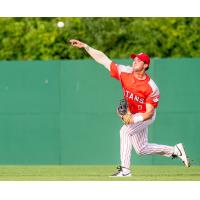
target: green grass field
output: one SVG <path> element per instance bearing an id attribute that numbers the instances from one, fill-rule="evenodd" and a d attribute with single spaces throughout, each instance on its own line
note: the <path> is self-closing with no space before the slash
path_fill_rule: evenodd
<path id="1" fill-rule="evenodd" d="M 58 166 L 52 165 L 40 166 L 36 165 L 28 166 L 8 166 L 2 165 L 0 168 L 0 180 L 6 180 L 15 181 L 19 180 L 34 181 L 91 181 L 118 181 L 116 180 L 125 181 L 185 181 L 200 181 L 200 166 L 192 166 L 189 168 L 182 166 L 136 166 L 132 167 L 132 177 L 120 178 L 114 178 L 108 177 L 117 170 L 115 170 L 116 166 L 106 165 L 88 165 L 90 166 L 82 165 L 78 165 L 74 166 L 70 165 Z"/>

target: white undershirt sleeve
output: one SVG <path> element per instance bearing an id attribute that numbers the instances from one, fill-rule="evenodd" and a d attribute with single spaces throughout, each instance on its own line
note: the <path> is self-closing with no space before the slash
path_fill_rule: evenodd
<path id="1" fill-rule="evenodd" d="M 87 44 L 85 47 L 85 49 L 92 58 L 97 62 L 105 66 L 105 68 L 107 68 L 110 72 L 110 66 L 112 62 L 104 53 L 93 48 L 88 46 Z"/>

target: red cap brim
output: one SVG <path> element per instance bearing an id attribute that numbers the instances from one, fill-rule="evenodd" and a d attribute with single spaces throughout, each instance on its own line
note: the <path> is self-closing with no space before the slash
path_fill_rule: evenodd
<path id="1" fill-rule="evenodd" d="M 130 56 L 133 60 L 136 56 L 137 58 L 137 54 L 132 54 Z"/>

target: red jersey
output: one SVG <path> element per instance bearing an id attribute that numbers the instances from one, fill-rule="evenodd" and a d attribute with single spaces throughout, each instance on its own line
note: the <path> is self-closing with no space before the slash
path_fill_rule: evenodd
<path id="1" fill-rule="evenodd" d="M 120 81 L 121 83 L 124 95 L 124 100 L 125 98 L 128 102 L 130 112 L 134 114 L 140 112 L 144 113 L 146 110 L 146 103 L 148 103 L 154 106 L 154 108 L 157 108 L 160 96 L 159 90 L 154 81 L 146 74 L 146 76 L 145 80 L 140 80 L 135 77 L 134 74 L 133 68 L 128 66 L 120 65 L 119 65 L 114 62 L 112 62 L 110 66 L 110 75 Z"/>

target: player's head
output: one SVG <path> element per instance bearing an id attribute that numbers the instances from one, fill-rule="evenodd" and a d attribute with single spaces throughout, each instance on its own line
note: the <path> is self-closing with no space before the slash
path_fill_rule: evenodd
<path id="1" fill-rule="evenodd" d="M 148 70 L 150 63 L 150 57 L 146 54 L 142 52 L 143 53 L 135 54 L 131 54 L 131 56 L 130 57 L 134 60 L 133 65 L 135 71 L 142 71 L 140 70 L 145 69 L 145 71 Z"/>

